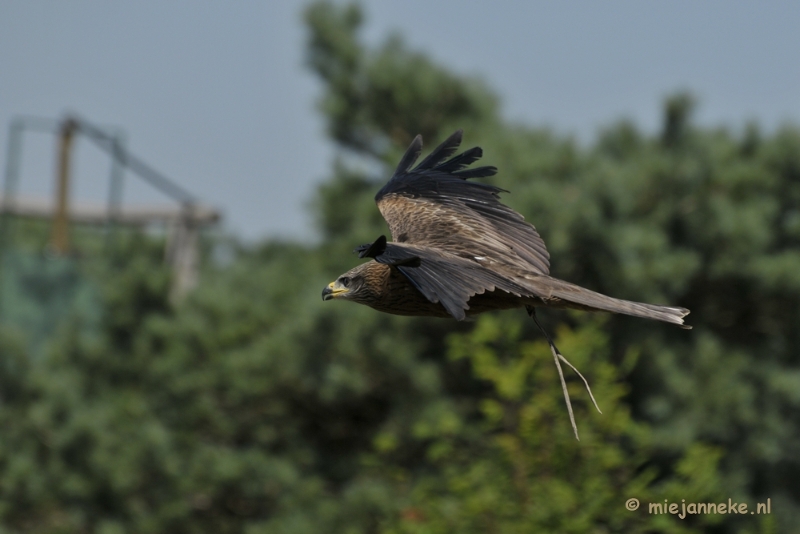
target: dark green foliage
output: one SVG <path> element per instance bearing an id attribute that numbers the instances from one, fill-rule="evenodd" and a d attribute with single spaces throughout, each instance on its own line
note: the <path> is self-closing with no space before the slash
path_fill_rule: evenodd
<path id="1" fill-rule="evenodd" d="M 325 83 L 321 107 L 341 154 L 312 204 L 322 243 L 314 246 L 275 242 L 249 248 L 219 242 L 233 257 L 223 265 L 206 262 L 201 285 L 180 307 L 168 304 L 169 274 L 162 264 L 163 243 L 150 237 L 121 235 L 109 252 L 87 236 L 64 271 L 44 273 L 61 289 L 66 271 L 90 291 L 58 296 L 37 282 L 27 297 L 58 308 L 59 326 L 20 328 L 18 319 L 0 333 L 0 532 L 342 533 L 557 532 L 797 532 L 800 382 L 800 132 L 791 126 L 769 134 L 750 124 L 742 134 L 693 126 L 691 96 L 678 94 L 667 102 L 662 133 L 649 137 L 625 122 L 609 126 L 587 150 L 544 130 L 503 123 L 493 94 L 483 83 L 450 73 L 394 38 L 372 51 L 358 41 L 361 10 L 319 2 L 308 9 L 310 65 Z M 534 222 L 550 248 L 553 275 L 617 297 L 690 307 L 692 332 L 630 318 L 542 312 L 563 353 L 587 375 L 604 414 L 594 412 L 579 379 L 566 370 L 582 441 L 574 441 L 552 358 L 540 335 L 522 310 L 486 316 L 475 323 L 387 316 L 358 305 L 320 300 L 324 285 L 360 260 L 350 250 L 389 232 L 372 201 L 413 135 L 423 133 L 429 150 L 458 127 L 465 128 L 465 146 L 482 145 L 486 163 L 501 170 L 490 182 L 513 192 L 503 199 Z M 754 505 L 771 497 L 773 516 L 677 516 L 648 514 L 649 502 L 725 502 L 729 498 Z M 43 242 L 41 233 L 21 226 L 16 247 L 33 259 Z M 49 334 L 31 357 L 31 336 Z M 86 313 L 80 302 L 91 300 L 102 313 Z M 642 501 L 637 512 L 624 509 L 631 496 Z"/>
<path id="2" fill-rule="evenodd" d="M 456 127 L 465 127 L 465 146 L 482 145 L 486 163 L 498 166 L 501 172 L 490 181 L 513 192 L 504 199 L 535 223 L 552 254 L 552 272 L 557 276 L 618 297 L 686 306 L 694 310 L 687 320 L 697 328 L 691 333 L 621 317 L 608 322 L 612 361 L 620 362 L 626 350 L 640 350 L 639 364 L 630 372 L 631 391 L 627 398 L 636 416 L 652 423 L 663 451 L 655 456 L 666 466 L 676 452 L 699 440 L 722 445 L 727 452 L 722 462 L 728 485 L 737 495 L 780 500 L 785 525 L 796 523 L 798 494 L 791 474 L 800 468 L 795 460 L 800 438 L 797 416 L 800 382 L 797 371 L 800 342 L 796 326 L 800 321 L 800 261 L 797 222 L 800 205 L 800 132 L 789 126 L 767 136 L 750 124 L 742 135 L 692 125 L 693 98 L 684 92 L 666 100 L 662 133 L 652 140 L 625 121 L 602 132 L 593 150 L 583 151 L 545 131 L 502 125 L 498 116 L 457 111 L 440 119 L 441 128 L 426 137 L 430 149 Z M 348 129 L 380 129 L 380 115 L 367 105 L 342 113 L 355 121 Z M 394 130 L 417 133 L 418 114 L 399 106 Z M 399 136 L 395 145 L 376 155 L 373 150 L 360 150 L 364 157 L 392 163 L 403 146 Z M 475 93 L 473 109 L 494 110 L 492 95 Z M 332 131 L 342 124 L 332 113 L 329 117 Z M 400 68 L 393 69 L 397 80 L 405 80 Z M 369 65 L 370 53 L 363 51 L 363 63 Z M 404 83 L 397 81 L 397 93 L 405 92 Z M 321 230 L 335 234 L 325 220 Z M 333 9 L 325 3 L 311 10 Z M 340 138 L 348 148 L 359 148 Z M 328 87 L 336 95 L 336 84 Z"/>
<path id="3" fill-rule="evenodd" d="M 654 483 L 659 473 L 647 463 L 654 453 L 654 443 L 648 429 L 632 421 L 621 400 L 627 391 L 618 380 L 619 369 L 609 363 L 603 349 L 608 343 L 599 328 L 601 321 L 574 330 L 559 329 L 558 344 L 594 380 L 595 394 L 603 406 L 603 416 L 594 412 L 578 383 L 572 392 L 581 426 L 582 442 L 572 439 L 570 426 L 562 424 L 563 407 L 559 381 L 549 348 L 543 340 L 532 342 L 521 339 L 521 321 L 482 317 L 473 333 L 452 337 L 450 358 L 468 360 L 476 376 L 492 387 L 474 401 L 479 417 L 464 420 L 453 410 L 440 416 L 442 422 L 427 429 L 433 441 L 427 456 L 436 470 L 426 475 L 407 474 L 414 483 L 399 526 L 388 532 L 588 532 L 592 531 L 637 532 L 686 532 L 686 525 L 664 516 L 650 516 L 644 512 L 649 503 L 718 500 L 716 465 L 719 451 L 695 443 L 676 465 L 675 475 Z M 720 522 L 719 516 L 689 517 L 691 527 Z M 645 506 L 636 514 L 620 505 L 633 495 Z"/>

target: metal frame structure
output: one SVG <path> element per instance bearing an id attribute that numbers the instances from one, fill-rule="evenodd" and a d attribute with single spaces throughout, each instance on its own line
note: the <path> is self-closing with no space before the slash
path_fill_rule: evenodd
<path id="1" fill-rule="evenodd" d="M 151 222 L 162 222 L 170 225 L 165 259 L 173 269 L 172 300 L 180 300 L 197 282 L 197 245 L 199 227 L 217 222 L 221 216 L 216 210 L 199 205 L 195 196 L 126 149 L 124 133 L 119 129 L 104 129 L 74 115 L 69 115 L 60 120 L 36 117 L 17 117 L 10 123 L 0 216 L 0 258 L 11 239 L 11 215 L 52 218 L 53 223 L 49 249 L 55 256 L 69 253 L 69 222 L 106 223 L 110 244 L 113 226 L 117 224 L 145 224 Z M 17 198 L 22 150 L 23 135 L 26 131 L 56 134 L 59 139 L 58 163 L 55 206 L 51 208 Z M 94 208 L 70 209 L 69 195 L 70 181 L 70 159 L 75 136 L 82 134 L 110 156 L 111 162 L 109 195 L 104 217 Z M 136 210 L 124 210 L 122 206 L 122 193 L 125 168 L 132 171 L 135 175 L 180 205 L 178 210 L 170 210 L 148 208 Z"/>

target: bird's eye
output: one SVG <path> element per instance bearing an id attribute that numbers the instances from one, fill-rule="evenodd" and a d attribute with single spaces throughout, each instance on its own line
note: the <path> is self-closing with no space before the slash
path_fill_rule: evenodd
<path id="1" fill-rule="evenodd" d="M 351 279 L 348 277 L 342 277 L 340 280 L 341 285 L 345 287 L 349 287 Z"/>

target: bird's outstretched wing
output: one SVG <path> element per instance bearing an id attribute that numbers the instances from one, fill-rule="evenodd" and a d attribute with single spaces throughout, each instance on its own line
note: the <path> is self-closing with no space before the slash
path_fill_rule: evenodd
<path id="1" fill-rule="evenodd" d="M 398 243 L 387 243 L 385 236 L 381 236 L 372 243 L 359 246 L 355 250 L 361 258 L 369 257 L 378 262 L 399 270 L 429 301 L 442 304 L 448 313 L 458 320 L 464 320 L 470 307 L 469 302 L 474 295 L 500 290 L 516 297 L 522 297 L 528 303 L 538 302 L 551 307 L 611 312 L 658 320 L 689 328 L 683 320 L 690 310 L 679 307 L 654 305 L 613 298 L 543 274 L 534 273 L 506 265 L 489 265 L 439 249 L 426 246 Z"/>
<path id="2" fill-rule="evenodd" d="M 523 216 L 498 201 L 501 188 L 467 180 L 471 178 L 493 176 L 497 168 L 487 166 L 470 169 L 465 168 L 483 156 L 480 147 L 472 148 L 451 158 L 461 143 L 462 133 L 460 129 L 448 138 L 420 163 L 412 169 L 422 150 L 422 136 L 416 137 L 402 158 L 392 177 L 376 196 L 377 205 L 388 224 L 395 242 L 424 246 L 487 265 L 497 263 L 519 267 L 529 272 L 549 274 L 549 255 L 543 241 L 532 224 L 525 222 Z"/>

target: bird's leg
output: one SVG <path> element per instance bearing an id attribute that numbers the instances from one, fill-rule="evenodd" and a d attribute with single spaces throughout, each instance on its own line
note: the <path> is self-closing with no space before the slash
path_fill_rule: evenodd
<path id="1" fill-rule="evenodd" d="M 526 310 L 537 326 L 542 332 L 547 340 L 554 358 L 560 378 L 562 389 L 569 414 L 571 423 L 577 440 L 579 441 L 579 437 L 569 395 L 560 363 L 562 361 L 572 368 L 583 381 L 591 399 L 598 412 L 602 413 L 592 393 L 588 382 L 585 378 L 560 352 L 557 348 L 549 335 L 540 324 L 535 313 L 535 307 L 531 306 L 526 306 Z"/>

